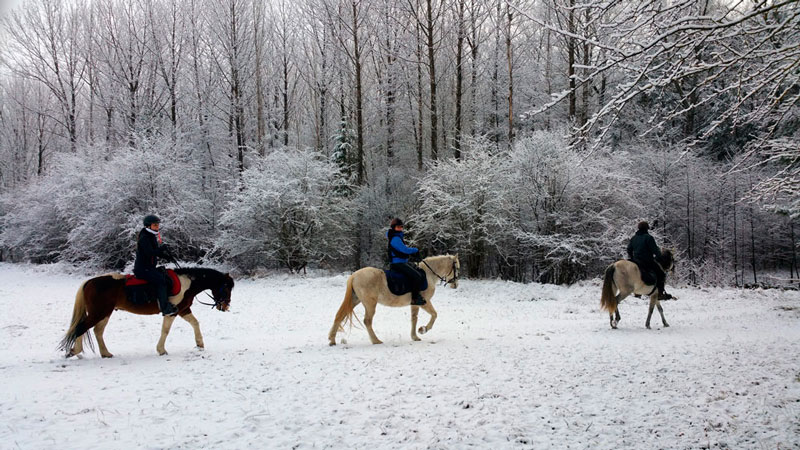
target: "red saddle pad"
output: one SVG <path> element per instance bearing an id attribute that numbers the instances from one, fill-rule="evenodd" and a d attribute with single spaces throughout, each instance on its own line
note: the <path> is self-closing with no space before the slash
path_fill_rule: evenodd
<path id="1" fill-rule="evenodd" d="M 171 296 L 177 295 L 181 289 L 181 284 L 176 273 L 172 269 L 167 269 L 166 272 L 172 283 L 172 288 L 168 294 Z M 131 274 L 126 275 L 125 284 L 127 286 L 132 286 L 143 285 L 148 283 L 146 280 L 140 279 Z"/>

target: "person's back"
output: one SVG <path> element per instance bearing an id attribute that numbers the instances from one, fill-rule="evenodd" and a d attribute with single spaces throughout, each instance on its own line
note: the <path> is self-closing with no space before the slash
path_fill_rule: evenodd
<path id="1" fill-rule="evenodd" d="M 665 291 L 665 280 L 666 274 L 657 262 L 661 257 L 661 252 L 652 235 L 648 234 L 649 226 L 647 221 L 643 221 L 638 223 L 636 234 L 631 239 L 627 248 L 628 257 L 633 261 L 639 265 L 641 269 L 655 273 L 657 280 L 656 284 L 659 291 L 659 299 L 664 300 L 673 297 Z"/>
<path id="2" fill-rule="evenodd" d="M 639 229 L 633 237 L 632 237 L 628 246 L 628 257 L 634 261 L 646 263 L 652 262 L 656 257 L 660 257 L 661 253 L 653 237 L 648 233 L 647 229 Z"/>

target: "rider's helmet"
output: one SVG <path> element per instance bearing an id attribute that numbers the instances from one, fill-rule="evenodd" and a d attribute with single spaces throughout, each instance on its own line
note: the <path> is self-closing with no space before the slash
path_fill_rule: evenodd
<path id="1" fill-rule="evenodd" d="M 148 215 L 144 217 L 143 222 L 143 223 L 145 227 L 149 227 L 153 224 L 158 223 L 160 223 L 160 219 L 156 216 L 154 215 Z"/>
<path id="2" fill-rule="evenodd" d="M 638 230 L 641 231 L 648 231 L 650 227 L 647 221 L 642 221 L 638 223 Z"/>
<path id="3" fill-rule="evenodd" d="M 395 218 L 391 221 L 390 226 L 390 228 L 393 229 L 398 226 L 404 226 L 404 225 L 401 219 L 397 218 Z"/>

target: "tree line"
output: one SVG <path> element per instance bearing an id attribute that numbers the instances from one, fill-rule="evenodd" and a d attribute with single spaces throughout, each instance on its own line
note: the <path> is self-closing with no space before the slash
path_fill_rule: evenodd
<path id="1" fill-rule="evenodd" d="M 597 276 L 604 266 L 620 256 L 639 219 L 650 220 L 660 243 L 678 250 L 680 276 L 689 282 L 739 285 L 799 278 L 795 225 L 799 212 L 800 7 L 797 1 L 763 1 L 461 0 L 275 0 L 268 2 L 252 0 L 28 0 L 3 18 L 0 82 L 0 245 L 3 259 L 74 263 L 121 269 L 130 260 L 141 217 L 151 212 L 165 217 L 166 233 L 184 258 L 224 261 L 250 272 L 261 267 L 303 270 L 310 265 L 340 270 L 384 262 L 386 225 L 392 216 L 407 217 L 412 241 L 430 253 L 459 251 L 470 276 L 562 283 Z"/>

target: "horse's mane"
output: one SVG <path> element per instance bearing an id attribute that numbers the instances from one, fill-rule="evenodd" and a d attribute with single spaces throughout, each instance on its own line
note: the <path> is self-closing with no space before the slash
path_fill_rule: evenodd
<path id="1" fill-rule="evenodd" d="M 674 255 L 672 250 L 670 249 L 663 249 L 661 253 L 661 258 L 657 259 L 660 264 L 665 266 L 669 266 L 674 264 Z"/>
<path id="2" fill-rule="evenodd" d="M 224 274 L 214 269 L 207 268 L 191 267 L 186 268 L 177 268 L 173 270 L 180 275 L 186 275 L 193 278 L 199 279 L 214 278 L 218 278 Z"/>
<path id="3" fill-rule="evenodd" d="M 431 262 L 437 262 L 443 259 L 452 257 L 452 255 L 446 254 L 447 255 L 443 255 L 431 256 L 424 259 L 427 260 Z"/>

